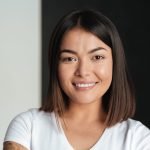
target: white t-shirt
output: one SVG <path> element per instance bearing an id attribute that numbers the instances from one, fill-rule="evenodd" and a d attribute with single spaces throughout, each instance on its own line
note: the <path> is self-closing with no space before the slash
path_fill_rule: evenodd
<path id="1" fill-rule="evenodd" d="M 62 128 L 58 128 L 57 122 L 55 118 L 55 114 L 53 113 L 47 113 L 34 108 L 26 112 L 23 112 L 13 119 L 8 128 L 4 141 L 13 141 L 18 143 L 26 147 L 27 149 L 32 150 L 73 150 L 73 148 L 69 143 L 66 137 Z M 117 124 L 110 128 L 105 129 L 104 133 L 94 146 L 90 149 L 93 150 L 150 150 L 150 130 L 140 122 L 130 119 L 127 120 Z"/>

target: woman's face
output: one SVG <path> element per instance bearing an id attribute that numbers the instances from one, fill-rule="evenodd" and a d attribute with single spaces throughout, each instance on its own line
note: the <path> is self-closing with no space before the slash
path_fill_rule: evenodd
<path id="1" fill-rule="evenodd" d="M 63 90 L 65 93 L 69 98 L 71 102 L 83 104 L 84 103 L 89 103 L 97 101 L 99 101 L 108 89 L 110 86 L 112 79 L 112 70 L 113 62 L 112 57 L 111 48 L 94 35 L 91 33 L 86 31 L 81 28 L 73 28 L 73 29 L 67 32 L 66 33 L 63 38 L 60 47 L 60 56 L 59 60 L 58 73 L 60 85 Z"/>

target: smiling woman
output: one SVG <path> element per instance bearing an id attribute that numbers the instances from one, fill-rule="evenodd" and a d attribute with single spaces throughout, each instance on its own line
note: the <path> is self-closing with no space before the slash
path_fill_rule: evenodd
<path id="1" fill-rule="evenodd" d="M 6 134 L 4 146 L 4 150 L 8 150 L 8 144 L 11 145 L 14 150 L 13 145 L 17 145 L 21 149 L 21 145 L 29 150 L 45 150 L 49 149 L 58 150 L 97 150 L 101 149 L 106 150 L 130 150 L 148 150 L 150 147 L 150 130 L 140 122 L 135 120 L 131 119 L 134 115 L 135 109 L 135 104 L 134 91 L 132 83 L 128 73 L 125 59 L 124 50 L 117 30 L 113 23 L 105 16 L 99 12 L 94 10 L 87 9 L 85 10 L 73 10 L 62 18 L 54 30 L 50 41 L 49 54 L 49 68 L 50 72 L 49 77 L 49 84 L 48 95 L 46 100 L 40 109 L 31 109 L 28 111 L 20 114 L 11 122 Z"/>

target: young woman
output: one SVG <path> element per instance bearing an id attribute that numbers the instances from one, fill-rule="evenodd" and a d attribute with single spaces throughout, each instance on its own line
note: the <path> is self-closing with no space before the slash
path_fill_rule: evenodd
<path id="1" fill-rule="evenodd" d="M 26 112 L 19 114 L 10 124 L 6 134 L 4 145 L 4 150 L 14 150 L 16 149 L 25 150 L 79 150 L 150 150 L 150 130 L 140 122 L 132 119 L 135 111 L 135 102 L 133 86 L 128 73 L 125 59 L 124 50 L 117 30 L 113 23 L 105 16 L 99 12 L 87 9 L 85 10 L 74 10 L 62 18 L 54 30 L 50 41 L 49 54 L 49 67 L 50 71 L 49 78 L 49 84 L 48 97 L 40 109 L 31 109 Z"/>

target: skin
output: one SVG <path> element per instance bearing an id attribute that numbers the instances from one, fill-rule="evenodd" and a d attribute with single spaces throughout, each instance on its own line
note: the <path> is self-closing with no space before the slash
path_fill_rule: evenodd
<path id="1" fill-rule="evenodd" d="M 3 150 L 26 150 L 28 149 L 23 146 L 17 143 L 10 141 L 6 141 L 8 142 L 4 142 L 4 145 Z"/>
<path id="2" fill-rule="evenodd" d="M 112 57 L 111 48 L 93 34 L 84 30 L 84 29 L 77 27 L 64 34 L 60 48 L 60 57 L 58 69 L 59 81 L 61 86 L 63 90 L 70 99 L 69 109 L 65 111 L 65 115 L 61 119 L 65 120 L 65 124 L 67 125 L 67 129 L 63 124 L 64 131 L 67 138 L 70 144 L 76 149 L 88 149 L 94 145 L 102 135 L 106 127 L 104 123 L 106 115 L 103 110 L 101 105 L 102 97 L 110 86 L 112 79 L 112 70 L 113 62 Z M 87 88 L 87 84 L 90 85 Z"/>

